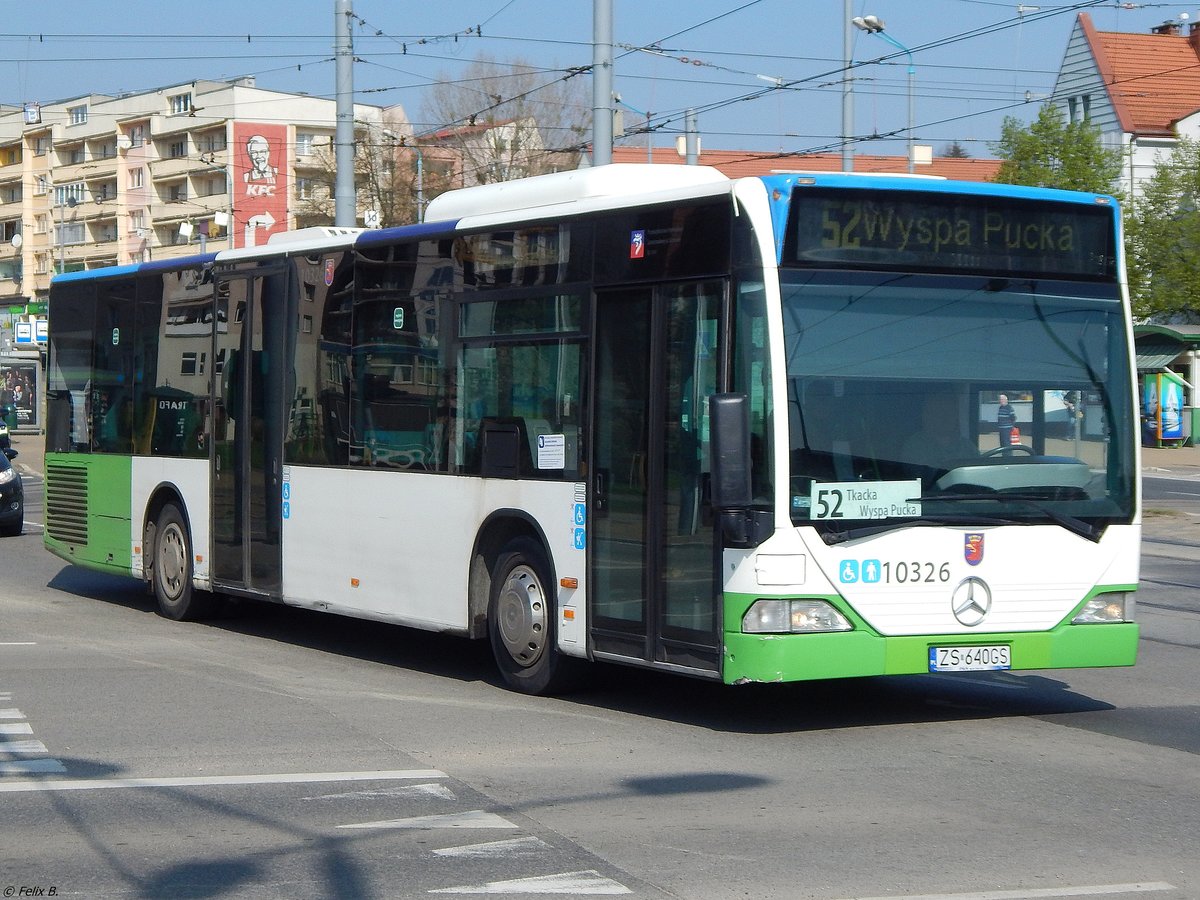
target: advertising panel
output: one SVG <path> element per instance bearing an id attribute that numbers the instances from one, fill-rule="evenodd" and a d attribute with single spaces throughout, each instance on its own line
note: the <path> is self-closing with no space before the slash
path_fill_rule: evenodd
<path id="1" fill-rule="evenodd" d="M 1183 409 L 1184 387 L 1181 380 L 1172 373 L 1161 373 L 1159 389 L 1159 435 L 1162 440 L 1180 440 L 1184 438 L 1182 413 Z"/>
<path id="2" fill-rule="evenodd" d="M 1184 387 L 1183 380 L 1173 373 L 1156 373 L 1143 375 L 1142 405 L 1143 431 L 1145 440 L 1149 442 L 1183 440 L 1185 436 L 1183 425 Z"/>
<path id="3" fill-rule="evenodd" d="M 288 224 L 288 163 L 287 126 L 237 121 L 234 127 L 233 157 L 234 161 L 234 220 L 230 227 L 234 247 L 259 246 L 266 243 L 271 234 L 286 231 Z"/>
<path id="4" fill-rule="evenodd" d="M 0 360 L 0 407 L 8 410 L 5 418 L 10 428 L 22 430 L 35 430 L 39 427 L 38 404 L 38 364 L 36 360 L 22 360 L 7 358 Z"/>

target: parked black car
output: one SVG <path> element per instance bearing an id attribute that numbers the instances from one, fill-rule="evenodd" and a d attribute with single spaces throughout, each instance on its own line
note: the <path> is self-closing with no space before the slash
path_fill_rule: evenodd
<path id="1" fill-rule="evenodd" d="M 21 534 L 23 527 L 24 507 L 23 486 L 21 478 L 11 462 L 19 453 L 15 450 L 6 447 L 0 454 L 0 536 L 12 536 Z"/>

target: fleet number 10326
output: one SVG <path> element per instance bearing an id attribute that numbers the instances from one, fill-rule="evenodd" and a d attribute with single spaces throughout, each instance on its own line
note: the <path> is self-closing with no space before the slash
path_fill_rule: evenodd
<path id="1" fill-rule="evenodd" d="M 881 561 L 880 566 L 880 580 L 885 583 L 937 583 L 950 581 L 950 566 L 948 562 L 915 561 Z"/>

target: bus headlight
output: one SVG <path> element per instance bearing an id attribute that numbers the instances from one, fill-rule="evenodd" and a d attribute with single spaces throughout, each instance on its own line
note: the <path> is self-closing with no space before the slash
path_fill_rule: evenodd
<path id="1" fill-rule="evenodd" d="M 753 604 L 742 618 L 742 633 L 778 634 L 836 632 L 852 630 L 853 626 L 836 608 L 826 601 L 815 599 L 760 599 Z"/>
<path id="2" fill-rule="evenodd" d="M 1132 596 L 1127 592 L 1112 592 L 1100 594 L 1088 601 L 1072 621 L 1073 624 L 1088 624 L 1122 622 L 1130 621 L 1132 617 Z"/>

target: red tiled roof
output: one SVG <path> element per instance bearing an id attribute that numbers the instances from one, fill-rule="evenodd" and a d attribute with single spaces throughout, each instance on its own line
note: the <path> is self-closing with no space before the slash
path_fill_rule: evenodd
<path id="1" fill-rule="evenodd" d="M 699 164 L 714 167 L 730 178 L 800 171 L 838 172 L 842 170 L 841 154 L 812 154 L 800 155 L 728 150 L 703 150 L 699 156 Z M 956 180 L 982 182 L 992 180 L 1002 163 L 994 159 L 935 157 L 931 165 L 917 165 L 916 174 L 938 176 Z M 907 157 L 855 154 L 853 167 L 855 172 L 874 173 L 908 173 Z M 646 149 L 634 147 L 614 147 L 612 157 L 614 163 L 644 163 L 648 161 Z M 672 148 L 656 148 L 651 161 L 656 164 L 684 164 L 685 160 Z"/>
<path id="2" fill-rule="evenodd" d="M 1079 21 L 1124 132 L 1133 134 L 1174 136 L 1173 122 L 1200 109 L 1200 33 L 1193 37 L 1171 34 L 1141 34 L 1095 31 L 1088 13 L 1079 13 Z"/>

